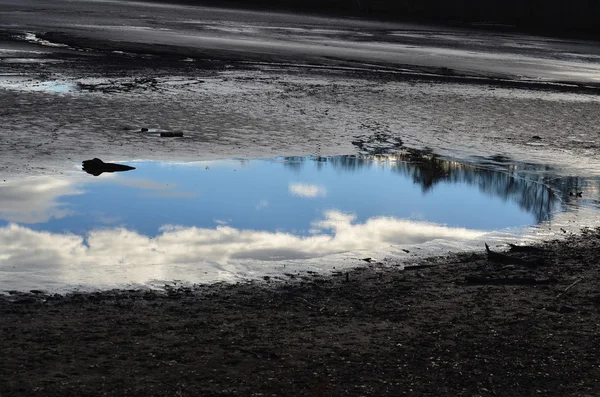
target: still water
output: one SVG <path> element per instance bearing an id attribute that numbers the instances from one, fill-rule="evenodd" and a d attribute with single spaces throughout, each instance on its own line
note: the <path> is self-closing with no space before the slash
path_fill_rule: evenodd
<path id="1" fill-rule="evenodd" d="M 484 241 L 505 241 L 497 237 L 517 239 L 533 227 L 550 228 L 555 220 L 582 207 L 596 209 L 595 181 L 556 177 L 545 167 L 491 160 L 484 164 L 464 164 L 432 157 L 406 153 L 383 157 L 338 156 L 334 157 L 290 157 L 267 160 L 227 160 L 179 163 L 140 161 L 122 162 L 136 168 L 128 172 L 104 173 L 96 177 L 79 170 L 61 176 L 43 176 L 0 182 L 0 289 L 91 287 L 135 285 L 155 285 L 176 280 L 187 282 L 229 281 L 297 270 L 326 270 L 359 264 L 363 257 L 394 257 L 431 248 L 468 249 Z M 585 197 L 576 197 L 583 188 Z"/>

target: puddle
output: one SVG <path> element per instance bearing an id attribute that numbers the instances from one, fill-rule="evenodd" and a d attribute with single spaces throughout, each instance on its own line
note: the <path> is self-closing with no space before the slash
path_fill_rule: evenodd
<path id="1" fill-rule="evenodd" d="M 580 214 L 590 221 L 597 207 L 598 181 L 555 177 L 547 167 L 492 161 L 493 167 L 466 164 L 404 153 L 392 156 L 287 157 L 270 160 L 230 160 L 187 163 L 168 163 L 141 161 L 119 162 L 136 167 L 129 172 L 92 176 L 80 171 L 61 177 L 33 177 L 0 183 L 0 290 L 33 288 L 56 289 L 75 286 L 100 287 L 132 285 L 160 285 L 177 280 L 188 282 L 230 281 L 305 270 L 327 271 L 360 264 L 364 257 L 410 259 L 417 253 L 423 255 L 478 247 L 485 241 L 496 244 L 520 239 L 540 231 L 546 236 L 559 230 Z"/>
<path id="2" fill-rule="evenodd" d="M 78 90 L 77 84 L 63 80 L 40 80 L 24 75 L 0 75 L 0 89 L 5 89 L 23 91 L 30 91 L 54 93 L 58 94 L 69 93 Z"/>
<path id="3" fill-rule="evenodd" d="M 48 47 L 63 48 L 67 48 L 68 46 L 64 44 L 56 43 L 55 43 L 39 38 L 36 34 L 29 32 L 24 35 L 23 39 L 28 42 Z"/>

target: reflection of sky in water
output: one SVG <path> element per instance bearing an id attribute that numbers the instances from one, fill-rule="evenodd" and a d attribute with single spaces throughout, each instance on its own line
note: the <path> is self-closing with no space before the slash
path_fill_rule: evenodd
<path id="1" fill-rule="evenodd" d="M 30 286 L 46 288 L 50 285 L 116 285 L 178 279 L 196 282 L 235 279 L 263 274 L 277 263 L 303 259 L 295 265 L 299 269 L 321 269 L 348 266 L 351 261 L 330 259 L 343 254 L 351 257 L 374 256 L 378 251 L 418 244 L 457 249 L 490 237 L 491 231 L 534 224 L 550 219 L 561 210 L 565 192 L 579 183 L 577 178 L 558 181 L 531 170 L 506 167 L 501 172 L 428 158 L 408 162 L 399 157 L 394 161 L 373 161 L 350 156 L 323 159 L 297 158 L 270 160 L 236 160 L 184 163 L 134 162 L 136 170 L 93 177 L 82 172 L 65 177 L 40 177 L 4 182 L 0 186 L 0 289 Z M 543 184 L 553 180 L 553 190 Z M 324 262 L 314 262 L 325 256 L 329 258 Z"/>
<path id="2" fill-rule="evenodd" d="M 389 162 L 375 162 L 350 172 L 326 162 L 308 161 L 298 170 L 275 161 L 238 161 L 231 161 L 176 165 L 147 162 L 134 163 L 137 169 L 131 173 L 105 174 L 89 181 L 81 181 L 84 194 L 63 197 L 59 200 L 72 215 L 31 226 L 37 229 L 64 232 L 84 233 L 96 227 L 109 224 L 126 227 L 147 235 L 156 235 L 162 225 L 196 226 L 210 228 L 223 223 L 239 229 L 282 231 L 305 235 L 309 233 L 312 222 L 321 218 L 326 211 L 334 210 L 355 215 L 358 223 L 377 216 L 404 218 L 472 229 L 492 230 L 535 223 L 535 215 L 521 208 L 513 201 L 491 196 L 469 183 L 456 183 L 443 181 L 424 194 L 422 187 L 407 176 L 391 171 Z"/>
<path id="3" fill-rule="evenodd" d="M 74 91 L 77 89 L 76 84 L 70 82 L 58 80 L 41 81 L 22 76 L 0 76 L 0 88 L 24 91 L 38 91 L 52 93 L 66 93 Z"/>

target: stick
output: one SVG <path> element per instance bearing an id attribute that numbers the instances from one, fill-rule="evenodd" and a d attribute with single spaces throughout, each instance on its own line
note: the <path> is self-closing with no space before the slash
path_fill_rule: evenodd
<path id="1" fill-rule="evenodd" d="M 567 287 L 565 290 L 557 295 L 557 298 L 563 295 L 564 294 L 577 284 L 583 280 L 583 278 L 580 278 L 578 279 Z"/>
<path id="2" fill-rule="evenodd" d="M 303 301 L 310 307 L 314 309 L 316 309 L 316 307 L 312 305 L 309 301 L 304 298 L 300 298 L 302 297 L 298 298 Z"/>
<path id="3" fill-rule="evenodd" d="M 255 356 L 256 358 L 261 359 L 262 357 L 257 353 L 249 349 L 241 348 L 243 347 L 236 346 L 237 349 L 243 352 L 249 353 Z"/>
<path id="4" fill-rule="evenodd" d="M 475 276 L 465 276 L 465 283 L 468 285 L 544 285 L 553 283 L 555 281 L 552 279 L 537 279 L 530 277 L 518 277 L 496 278 L 490 278 Z"/>

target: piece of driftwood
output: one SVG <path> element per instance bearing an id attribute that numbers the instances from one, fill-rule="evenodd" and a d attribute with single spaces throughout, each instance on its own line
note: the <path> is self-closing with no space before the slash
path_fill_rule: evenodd
<path id="1" fill-rule="evenodd" d="M 485 246 L 487 254 L 487 259 L 492 262 L 499 263 L 520 265 L 525 267 L 532 268 L 539 266 L 539 262 L 526 260 L 516 257 L 496 252 L 491 251 L 486 242 Z"/>
<path id="2" fill-rule="evenodd" d="M 113 173 L 111 172 L 120 172 L 132 170 L 136 168 L 129 166 L 120 164 L 112 163 L 106 163 L 101 160 L 97 158 L 90 160 L 86 160 L 82 162 L 83 167 L 83 171 L 84 171 L 95 176 L 98 176 L 105 172 Z"/>
<path id="3" fill-rule="evenodd" d="M 493 278 L 477 276 L 465 276 L 465 283 L 471 285 L 545 285 L 554 283 L 557 281 L 554 279 L 536 279 L 532 277 L 517 277 L 497 278 Z"/>
<path id="4" fill-rule="evenodd" d="M 533 253 L 541 253 L 546 252 L 546 250 L 542 248 L 533 246 L 524 246 L 512 244 L 509 243 L 509 251 L 512 252 Z"/>

